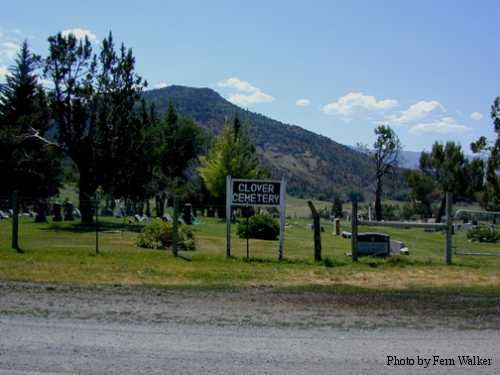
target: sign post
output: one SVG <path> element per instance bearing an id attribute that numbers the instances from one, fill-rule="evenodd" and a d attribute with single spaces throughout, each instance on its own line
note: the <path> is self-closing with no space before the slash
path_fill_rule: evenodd
<path id="1" fill-rule="evenodd" d="M 281 196 L 280 203 L 280 227 L 279 250 L 279 260 L 283 260 L 284 246 L 284 234 L 285 230 L 286 212 L 286 183 L 284 177 L 282 177 L 281 181 L 280 198 Z"/>
<path id="2" fill-rule="evenodd" d="M 284 247 L 284 235 L 286 215 L 286 183 L 284 177 L 280 181 L 274 180 L 232 179 L 231 175 L 226 177 L 226 224 L 227 228 L 226 247 L 226 255 L 230 257 L 231 251 L 231 212 L 232 206 L 270 206 L 279 207 L 280 211 L 280 226 L 279 249 L 279 259 L 283 259 Z"/>
<path id="3" fill-rule="evenodd" d="M 226 240 L 226 256 L 229 257 L 231 256 L 231 207 L 232 185 L 232 180 L 231 176 L 227 176 L 226 179 L 226 229 L 227 233 Z"/>

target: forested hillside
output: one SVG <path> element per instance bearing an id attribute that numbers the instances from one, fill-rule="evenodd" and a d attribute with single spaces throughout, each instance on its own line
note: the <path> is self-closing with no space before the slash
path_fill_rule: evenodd
<path id="1" fill-rule="evenodd" d="M 370 183 L 373 177 L 370 168 L 370 162 L 367 156 L 338 143 L 326 137 L 319 135 L 295 125 L 289 125 L 241 108 L 227 101 L 216 92 L 207 88 L 193 88 L 181 86 L 170 86 L 165 88 L 147 91 L 143 94 L 148 101 L 154 104 L 158 112 L 164 113 L 170 100 L 180 115 L 190 117 L 212 134 L 217 134 L 222 128 L 225 120 L 238 112 L 242 120 L 251 123 L 251 135 L 257 147 L 261 160 L 276 179 L 285 174 L 288 182 L 288 192 L 292 194 L 330 198 L 336 193 L 341 193 L 344 197 L 352 191 L 370 192 L 372 187 Z"/>

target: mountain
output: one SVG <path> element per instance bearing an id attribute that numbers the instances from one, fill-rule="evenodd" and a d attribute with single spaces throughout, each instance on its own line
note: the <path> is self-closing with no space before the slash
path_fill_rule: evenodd
<path id="1" fill-rule="evenodd" d="M 411 151 L 404 151 L 404 149 L 401 153 L 400 158 L 400 166 L 404 168 L 411 169 L 418 169 L 419 167 L 419 163 L 421 152 Z"/>
<path id="2" fill-rule="evenodd" d="M 238 113 L 243 122 L 251 123 L 250 134 L 256 146 L 261 161 L 271 172 L 273 178 L 287 177 L 287 191 L 294 195 L 330 198 L 338 192 L 346 198 L 349 193 L 360 189 L 366 193 L 371 190 L 373 175 L 368 157 L 327 137 L 319 135 L 295 125 L 286 124 L 257 113 L 245 110 L 229 102 L 212 89 L 206 88 L 194 88 L 176 85 L 144 92 L 144 96 L 147 101 L 154 104 L 157 111 L 161 114 L 165 113 L 170 101 L 179 114 L 191 118 L 211 134 L 218 134 L 223 127 L 225 120 Z"/>

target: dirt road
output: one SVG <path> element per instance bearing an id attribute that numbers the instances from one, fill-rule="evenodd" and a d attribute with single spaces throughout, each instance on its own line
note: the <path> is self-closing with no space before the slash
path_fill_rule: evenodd
<path id="1" fill-rule="evenodd" d="M 443 319 L 437 314 L 415 316 L 415 310 L 393 304 L 379 306 L 376 299 L 351 300 L 348 296 L 312 292 L 298 293 L 261 289 L 229 290 L 174 290 L 149 288 L 97 287 L 90 288 L 14 283 L 2 283 L 0 289 L 0 374 L 178 374 L 333 374 L 408 374 L 417 373 L 494 374 L 500 372 L 500 333 L 492 316 L 481 320 L 476 317 Z M 458 355 L 480 356 L 481 365 L 461 365 Z M 482 329 L 476 329 L 480 321 L 484 322 Z"/>

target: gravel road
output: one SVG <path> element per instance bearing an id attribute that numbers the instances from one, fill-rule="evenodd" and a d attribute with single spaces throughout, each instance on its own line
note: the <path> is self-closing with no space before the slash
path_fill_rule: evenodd
<path id="1" fill-rule="evenodd" d="M 392 306 L 384 308 L 373 306 L 356 309 L 344 296 L 326 296 L 320 293 L 291 293 L 262 289 L 234 290 L 179 290 L 115 287 L 80 287 L 18 283 L 0 283 L 0 374 L 296 374 L 448 374 L 500 374 L 500 332 L 497 328 L 469 329 L 471 321 L 411 315 L 413 311 Z M 479 366 L 460 365 L 459 355 L 478 355 L 483 364 Z M 398 366 L 387 365 L 388 356 L 397 356 Z M 430 361 L 425 369 L 425 359 Z"/>
<path id="2" fill-rule="evenodd" d="M 444 374 L 498 374 L 500 370 L 499 353 L 500 331 L 482 331 L 383 329 L 368 330 L 331 328 L 319 329 L 245 327 L 179 324 L 175 323 L 149 324 L 110 323 L 25 317 L 0 318 L 0 374 L 221 374 L 411 374 L 415 373 Z M 387 366 L 387 355 L 415 358 L 430 358 L 436 354 L 444 358 L 455 358 L 462 354 L 475 354 L 491 359 L 491 366 L 431 366 L 425 369 L 421 366 Z"/>

